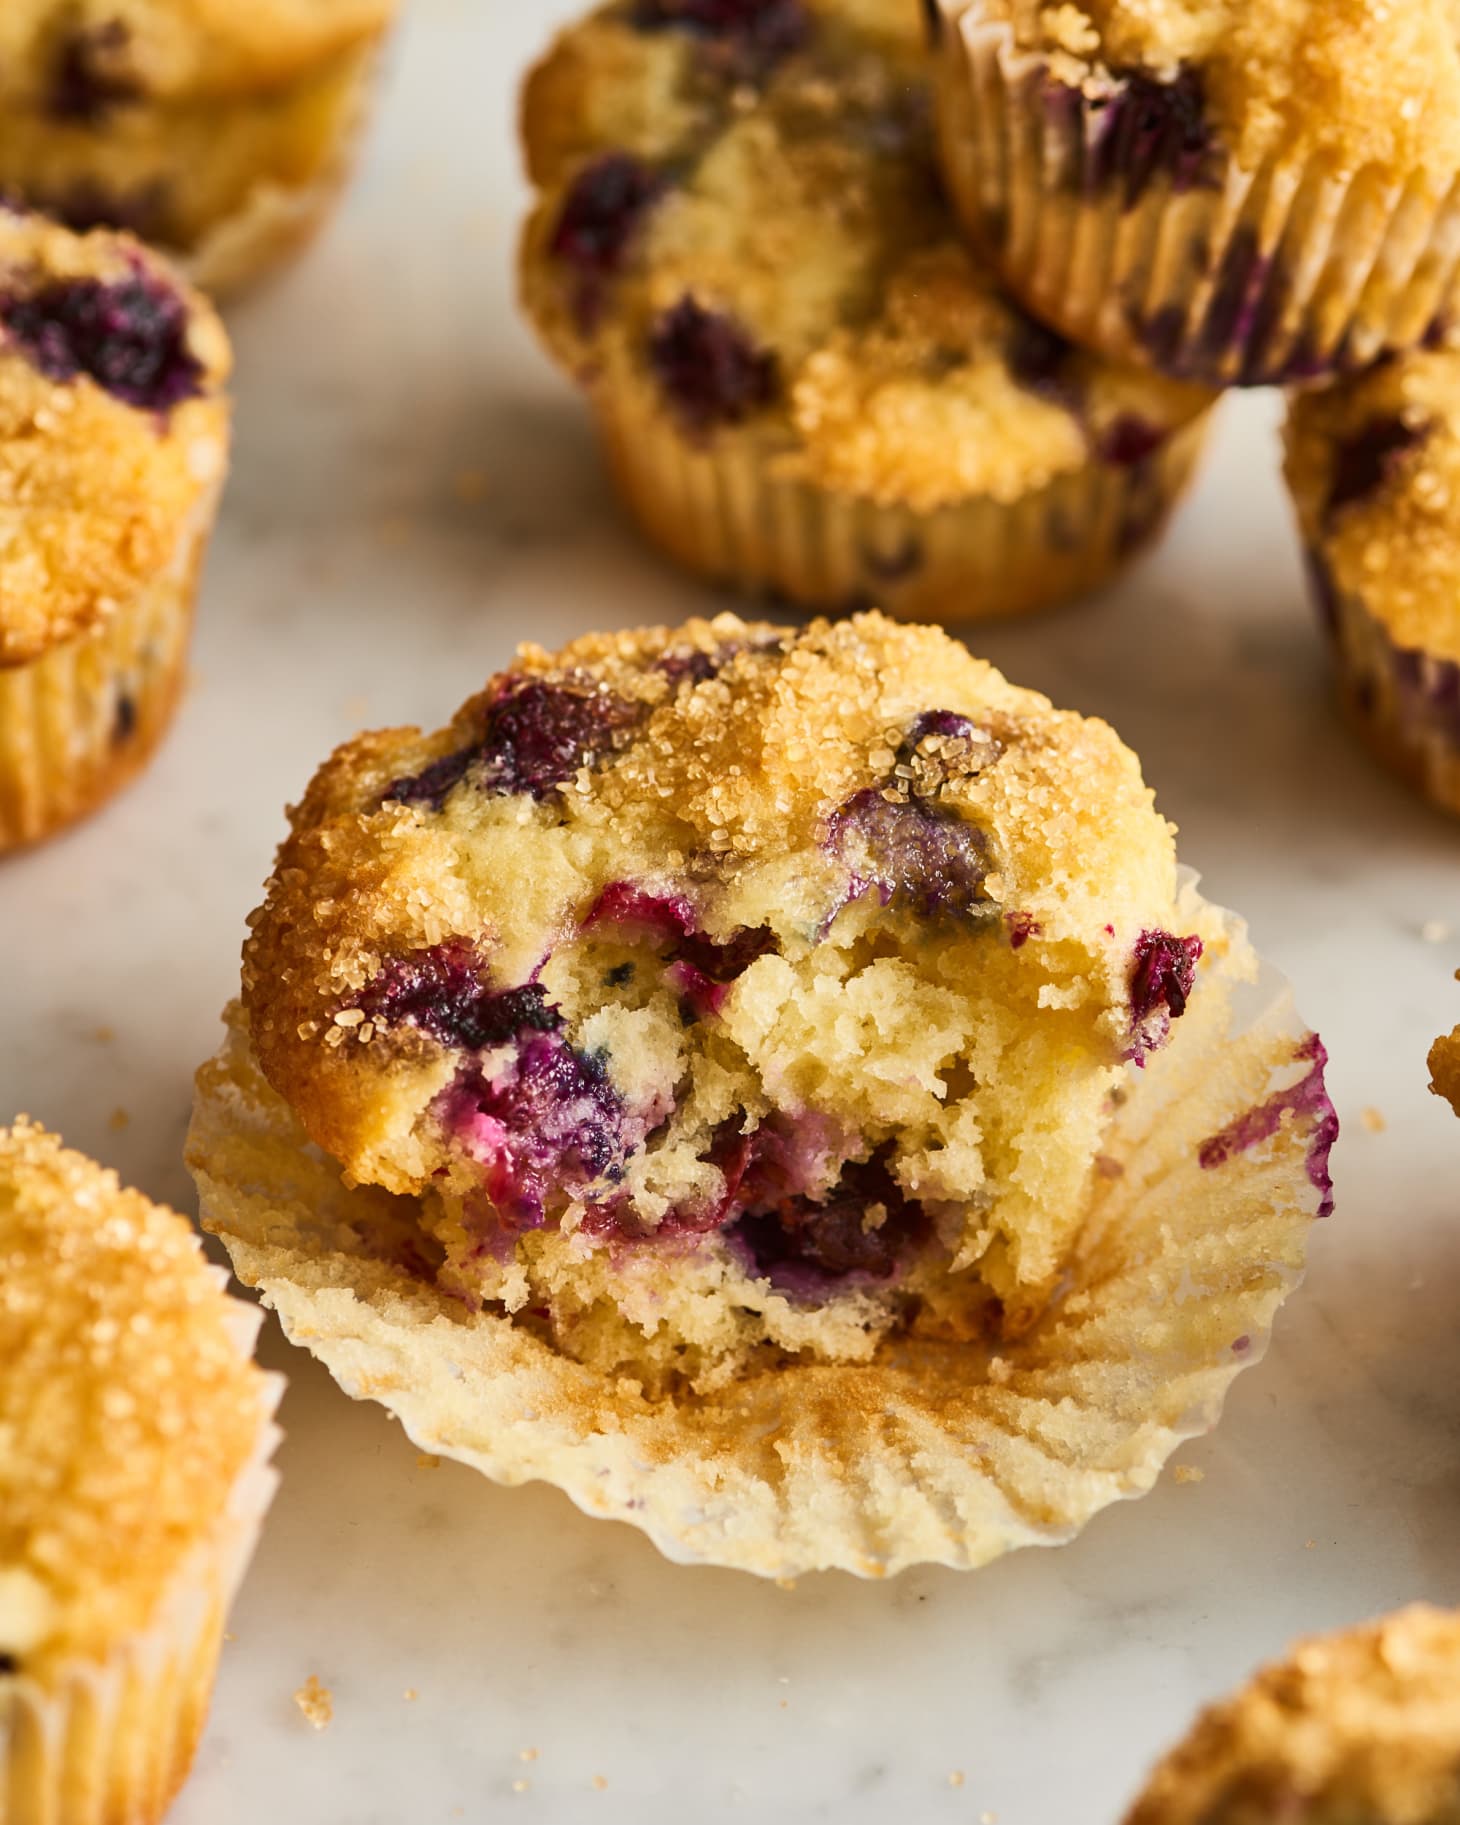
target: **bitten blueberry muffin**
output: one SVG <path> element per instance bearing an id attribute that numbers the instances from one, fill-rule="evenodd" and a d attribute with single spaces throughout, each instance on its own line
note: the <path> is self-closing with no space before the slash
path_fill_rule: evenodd
<path id="1" fill-rule="evenodd" d="M 1401 7 L 1308 0 L 930 0 L 944 170 L 962 219 L 1020 300 L 1069 336 L 1118 358 L 1144 360 L 1161 371 L 1220 385 L 1307 382 L 1362 368 L 1383 352 L 1415 347 L 1454 304 L 1460 244 L 1460 19 L 1452 0 L 1408 0 Z"/>
<path id="2" fill-rule="evenodd" d="M 222 1275 L 206 1265 L 191 1227 L 24 1119 L 0 1133 L 0 1600 L 0 1814 L 17 1825 L 154 1825 L 185 1777 L 205 1718 L 226 1612 L 274 1485 L 265 1463 L 276 1437 L 270 1418 L 280 1387 L 249 1360 L 257 1317 L 222 1294 Z"/>
<path id="3" fill-rule="evenodd" d="M 1185 1742 L 1162 1763 L 1125 1825 L 1456 1825 L 1460 1818 L 1460 1619 L 1448 1612 L 1417 1606 L 1359 1629 L 1299 1644 L 1286 1661 L 1263 1670 L 1243 1692 L 1203 1713 Z"/>
<path id="4" fill-rule="evenodd" d="M 0 190 L 53 213 L 73 227 L 127 228 L 189 262 L 192 276 L 216 291 L 252 278 L 309 237 L 342 181 L 370 99 L 379 45 L 395 8 L 392 0 L 43 0 L 7 0 L 0 22 Z"/>
<path id="5" fill-rule="evenodd" d="M 1294 401 L 1287 426 L 1287 469 L 1320 616 L 1331 640 L 1343 701 L 1358 731 L 1384 761 L 1443 809 L 1460 813 L 1460 353 L 1436 349 L 1383 364 L 1353 382 Z"/>
<path id="6" fill-rule="evenodd" d="M 488 1303 L 569 1356 L 656 1388 L 705 1387 L 786 1353 L 839 1362 L 866 1359 L 890 1332 L 949 1337 L 1017 1335 L 1049 1297 L 1077 1231 L 1125 1067 L 1161 1047 L 1194 993 L 1204 938 L 1178 911 L 1172 834 L 1115 734 L 1014 687 L 943 634 L 870 615 L 797 633 L 731 619 L 579 640 L 555 656 L 529 647 L 438 735 L 403 730 L 364 736 L 338 750 L 304 795 L 245 951 L 244 998 L 257 1060 L 312 1137 L 356 1181 L 420 1200 L 419 1264 L 474 1310 Z"/>
<path id="7" fill-rule="evenodd" d="M 224 388 L 232 360 L 227 337 L 211 308 L 130 237 L 99 232 L 80 237 L 42 217 L 0 208 L 0 851 L 47 836 L 98 806 L 145 765 L 168 726 L 182 685 L 196 584 L 227 466 L 230 409 Z"/>
<path id="8" fill-rule="evenodd" d="M 874 602 L 902 615 L 964 620 L 1037 608 L 1097 584 L 1152 538 L 1185 483 L 1200 442 L 1209 395 L 1088 356 L 1024 316 L 959 240 L 935 174 L 926 58 L 916 0 L 728 0 L 615 0 L 564 34 L 527 81 L 523 113 L 528 166 L 540 196 L 523 243 L 525 305 L 555 358 L 587 391 L 620 492 L 651 540 L 704 575 L 831 612 Z"/>

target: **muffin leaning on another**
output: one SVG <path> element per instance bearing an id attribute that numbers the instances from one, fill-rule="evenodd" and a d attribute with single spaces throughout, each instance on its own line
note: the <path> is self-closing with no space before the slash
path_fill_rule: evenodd
<path id="1" fill-rule="evenodd" d="M 1419 1605 L 1358 1629 L 1299 1644 L 1285 1661 L 1266 1668 L 1241 1692 L 1203 1713 L 1184 1742 L 1162 1762 L 1124 1825 L 1460 1825 L 1460 1616 Z"/>
<path id="2" fill-rule="evenodd" d="M 1460 815 L 1460 353 L 1439 349 L 1399 358 L 1330 390 L 1298 397 L 1291 404 L 1286 434 L 1287 470 L 1320 617 L 1329 635 L 1345 709 L 1363 739 L 1384 762 L 1441 808 Z"/>
<path id="3" fill-rule="evenodd" d="M 1065 333 L 1108 354 L 1211 385 L 1301 383 L 1363 368 L 1384 352 L 1414 347 L 1454 310 L 1460 277 L 1460 23 L 1452 0 L 1407 0 L 1403 6 L 1347 4 L 1345 0 L 1077 0 L 928 0 L 937 64 L 940 139 L 945 173 L 960 216 L 1018 298 Z"/>
<path id="4" fill-rule="evenodd" d="M 155 1825 L 185 1777 L 205 1721 L 226 1612 L 250 1554 L 276 1480 L 267 1463 L 278 1437 L 271 1418 L 282 1384 L 250 1361 L 258 1316 L 222 1294 L 222 1274 L 206 1265 L 191 1227 L 24 1119 L 0 1133 L 0 1609 L 0 1817 L 9 1825 Z"/>
<path id="5" fill-rule="evenodd" d="M 651 540 L 707 577 L 829 612 L 875 603 L 903 616 L 961 621 L 1031 610 L 1095 587 L 1151 540 L 1185 487 L 1204 432 L 1209 396 L 1081 353 L 1022 314 L 960 241 L 935 177 L 927 64 L 916 0 L 744 0 L 707 7 L 696 0 L 615 0 L 567 31 L 529 78 L 522 113 L 529 170 L 540 194 L 522 246 L 525 306 L 557 361 L 586 389 L 620 493 Z"/>
<path id="6" fill-rule="evenodd" d="M 80 237 L 39 217 L 0 208 L 0 852 L 47 836 L 99 806 L 146 763 L 166 730 L 183 684 L 197 582 L 227 466 L 230 408 L 224 389 L 231 362 L 228 340 L 212 308 L 130 237 L 101 232 Z"/>
<path id="7" fill-rule="evenodd" d="M 6 0 L 0 19 L 0 191 L 47 210 L 74 227 L 112 226 L 131 230 L 186 262 L 190 275 L 213 291 L 232 289 L 280 260 L 313 233 L 343 181 L 372 99 L 381 42 L 396 9 L 393 0 L 60 0 Z"/>

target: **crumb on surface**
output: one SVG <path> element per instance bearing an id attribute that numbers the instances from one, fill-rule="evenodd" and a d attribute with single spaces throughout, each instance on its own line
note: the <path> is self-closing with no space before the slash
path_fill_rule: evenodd
<path id="1" fill-rule="evenodd" d="M 529 1746 L 519 1750 L 519 1760 L 525 1763 L 535 1762 L 539 1757 L 539 1749 L 533 1746 Z"/>
<path id="2" fill-rule="evenodd" d="M 605 1791 L 609 1784 L 607 1778 L 600 1774 L 595 1774 L 592 1778 L 591 1784 L 595 1791 Z"/>
<path id="3" fill-rule="evenodd" d="M 1388 1127 L 1388 1122 L 1382 1111 L 1373 1105 L 1363 1108 L 1361 1115 L 1362 1126 L 1369 1132 L 1376 1134 L 1384 1133 Z"/>
<path id="4" fill-rule="evenodd" d="M 1436 919 L 1424 921 L 1420 929 L 1420 936 L 1424 942 L 1437 945 L 1447 942 L 1452 934 L 1452 928 L 1447 922 Z"/>
<path id="5" fill-rule="evenodd" d="M 1176 1465 L 1174 1473 L 1175 1482 L 1179 1485 L 1197 1484 L 1205 1480 L 1205 1472 L 1198 1467 L 1189 1465 Z"/>
<path id="6" fill-rule="evenodd" d="M 322 1684 L 316 1675 L 311 1674 L 304 1684 L 294 1694 L 294 1700 L 305 1719 L 315 1731 L 322 1731 L 331 1723 L 334 1713 L 332 1691 Z"/>
<path id="7" fill-rule="evenodd" d="M 963 1770 L 952 1770 L 947 1777 L 947 1785 L 955 1789 L 964 1787 L 966 1777 Z"/>
<path id="8" fill-rule="evenodd" d="M 417 1454 L 417 1468 L 423 1470 L 434 1470 L 439 1468 L 441 1464 L 441 1457 L 425 1452 Z"/>
<path id="9" fill-rule="evenodd" d="M 124 1106 L 117 1106 L 111 1113 L 108 1119 L 108 1128 L 114 1132 L 120 1132 L 129 1126 L 131 1118 L 129 1112 Z"/>

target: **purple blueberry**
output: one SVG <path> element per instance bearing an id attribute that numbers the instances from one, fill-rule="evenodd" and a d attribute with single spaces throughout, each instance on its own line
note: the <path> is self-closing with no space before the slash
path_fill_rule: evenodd
<path id="1" fill-rule="evenodd" d="M 729 74 L 762 75 L 807 42 L 812 23 L 802 0 L 636 0 L 633 16 L 637 28 L 644 31 L 676 29 L 704 40 L 709 48 L 722 53 Z"/>
<path id="2" fill-rule="evenodd" d="M 1167 429 L 1134 413 L 1125 413 L 1118 416 L 1097 438 L 1096 451 L 1101 461 L 1113 467 L 1133 468 L 1150 460 L 1164 447 L 1168 437 Z"/>
<path id="3" fill-rule="evenodd" d="M 133 277 L 109 283 L 88 279 L 54 281 L 31 293 L 0 296 L 0 324 L 40 371 L 53 380 L 66 383 L 84 373 L 114 396 L 139 409 L 162 412 L 200 393 L 203 369 L 187 345 L 188 317 L 185 302 L 175 290 L 139 270 Z"/>
<path id="4" fill-rule="evenodd" d="M 1069 408 L 1078 398 L 1079 390 L 1070 373 L 1075 351 L 1072 344 L 1052 329 L 1021 313 L 1016 316 L 1007 339 L 1005 356 L 1011 375 L 1018 384 L 1055 404 Z"/>
<path id="5" fill-rule="evenodd" d="M 499 1224 L 511 1233 L 542 1226 L 549 1204 L 583 1198 L 620 1178 L 629 1149 L 623 1106 L 599 1058 L 573 1050 L 557 1032 L 523 1030 L 511 1055 L 489 1075 L 471 1072 L 448 1091 L 442 1108 L 446 1126 L 483 1171 L 483 1185 Z"/>
<path id="6" fill-rule="evenodd" d="M 773 351 L 758 349 L 741 326 L 729 315 L 704 308 L 688 294 L 679 303 L 664 313 L 652 329 L 647 352 L 649 364 L 669 404 L 688 428 L 701 434 L 721 425 L 739 424 L 775 401 L 779 388 L 778 361 Z"/>
<path id="7" fill-rule="evenodd" d="M 984 888 L 988 867 L 986 838 L 981 830 L 955 812 L 918 798 L 890 798 L 874 787 L 854 795 L 830 819 L 827 847 L 850 868 L 849 899 L 875 890 L 884 906 L 905 905 L 924 918 L 991 916 L 993 909 Z"/>
<path id="8" fill-rule="evenodd" d="M 126 24 L 118 18 L 92 28 L 73 31 L 63 37 L 58 48 L 47 105 L 53 118 L 93 127 L 101 123 L 114 108 L 137 99 L 143 93 L 135 75 L 124 65 L 131 38 Z"/>
<path id="9" fill-rule="evenodd" d="M 392 1027 L 410 1024 L 445 1046 L 476 1050 L 506 1044 L 526 1032 L 555 1032 L 562 1024 L 561 1013 L 547 1001 L 545 989 L 535 983 L 498 991 L 485 986 L 483 961 L 469 941 L 459 938 L 390 961 L 353 1004 L 370 1020 Z"/>
<path id="10" fill-rule="evenodd" d="M 1386 484 L 1409 452 L 1421 444 L 1428 434 L 1428 425 L 1412 425 L 1393 414 L 1371 418 L 1355 435 L 1336 446 L 1325 516 L 1330 523 L 1344 510 L 1369 500 Z"/>
<path id="11" fill-rule="evenodd" d="M 1092 175 L 1096 186 L 1124 180 L 1126 208 L 1133 207 L 1157 178 L 1166 177 L 1176 191 L 1185 191 L 1211 179 L 1216 144 L 1207 114 L 1202 76 L 1194 67 L 1183 67 L 1171 80 L 1162 80 L 1141 69 L 1118 69 L 1112 72 L 1119 85 L 1105 102 L 1098 104 L 1099 132 L 1092 149 Z"/>
<path id="12" fill-rule="evenodd" d="M 757 1274 L 806 1297 L 824 1296 L 832 1283 L 849 1279 L 886 1281 L 892 1278 L 910 1250 L 927 1237 L 930 1226 L 922 1206 L 907 1199 L 887 1168 L 888 1149 L 879 1150 L 869 1160 L 846 1165 L 837 1184 L 819 1201 L 802 1193 L 744 1211 L 730 1232 L 745 1249 Z M 867 1224 L 868 1211 L 880 1205 L 883 1215 L 876 1225 Z"/>
<path id="13" fill-rule="evenodd" d="M 640 720 L 643 708 L 593 686 L 521 678 L 506 680 L 487 711 L 483 738 L 432 763 L 419 774 L 393 781 L 384 798 L 439 809 L 452 790 L 470 774 L 481 790 L 493 794 L 525 793 L 543 800 L 586 767 L 592 768 L 608 757 Z"/>
<path id="14" fill-rule="evenodd" d="M 742 928 L 726 940 L 715 940 L 699 929 L 693 904 L 681 896 L 654 895 L 624 880 L 606 887 L 582 924 L 585 930 L 604 925 L 639 927 L 663 945 L 671 979 L 697 1017 L 719 1011 L 729 985 L 760 957 L 777 949 L 775 934 L 767 927 Z"/>
<path id="15" fill-rule="evenodd" d="M 605 284 L 622 270 L 630 246 L 645 216 L 666 188 L 663 176 L 630 153 L 617 152 L 604 155 L 581 170 L 569 187 L 549 243 L 549 255 L 575 273 L 579 281 L 575 312 L 582 328 L 591 330 L 600 312 Z"/>
<path id="16" fill-rule="evenodd" d="M 1143 931 L 1133 953 L 1129 984 L 1132 1030 L 1131 1060 L 1139 1063 L 1166 1040 L 1171 1022 L 1185 1013 L 1194 985 L 1197 966 L 1203 953 L 1203 941 L 1197 936 L 1178 937 L 1162 930 Z"/>

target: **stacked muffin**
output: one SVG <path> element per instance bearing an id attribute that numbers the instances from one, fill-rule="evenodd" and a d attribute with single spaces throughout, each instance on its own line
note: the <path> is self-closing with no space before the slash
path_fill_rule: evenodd
<path id="1" fill-rule="evenodd" d="M 1039 608 L 1093 587 L 1150 541 L 1185 486 L 1216 389 L 1276 385 L 1305 388 L 1290 417 L 1289 474 L 1347 704 L 1369 744 L 1437 802 L 1460 811 L 1460 617 L 1445 597 L 1460 564 L 1460 528 L 1450 525 L 1446 334 L 1460 282 L 1460 50 L 1449 0 L 1417 0 L 1401 17 L 1298 0 L 1258 8 L 1228 0 L 925 0 L 611 0 L 563 35 L 527 82 L 523 134 L 537 198 L 521 256 L 524 301 L 550 352 L 585 388 L 624 502 L 653 541 L 701 575 L 827 611 L 869 604 L 955 622 Z"/>

